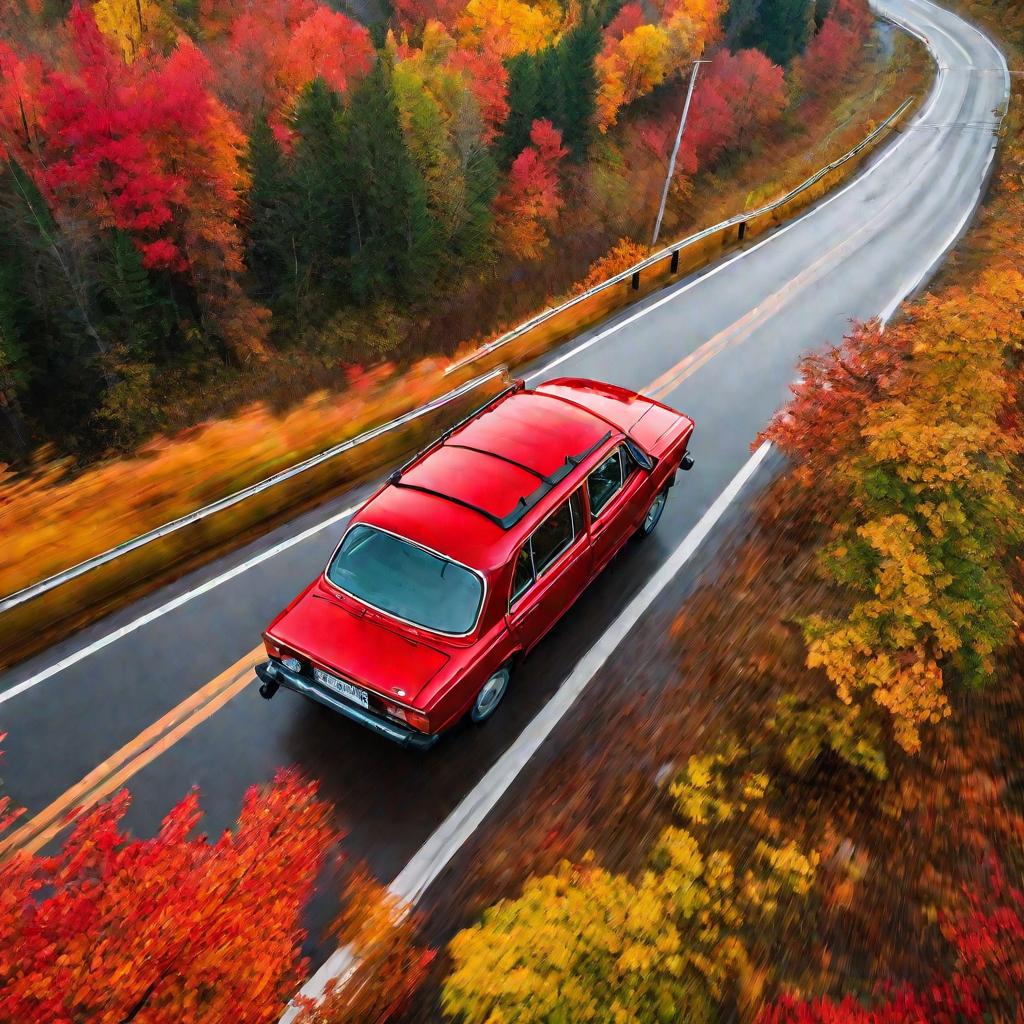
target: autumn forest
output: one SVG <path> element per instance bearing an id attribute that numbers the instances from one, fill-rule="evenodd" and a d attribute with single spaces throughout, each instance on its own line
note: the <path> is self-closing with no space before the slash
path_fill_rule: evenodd
<path id="1" fill-rule="evenodd" d="M 43 445 L 81 461 L 132 448 L 153 433 L 244 404 L 255 367 L 272 400 L 293 401 L 308 380 L 343 388 L 354 367 L 446 349 L 466 339 L 442 314 L 462 305 L 485 331 L 498 313 L 481 296 L 519 292 L 535 303 L 623 236 L 647 241 L 678 114 L 681 78 L 695 57 L 708 56 L 677 171 L 674 204 L 687 201 L 686 181 L 727 154 L 758 147 L 768 129 L 784 130 L 803 98 L 838 88 L 866 38 L 869 20 L 862 0 L 788 0 L 778 3 L 667 0 L 663 2 L 475 0 L 398 0 L 386 20 L 367 25 L 318 0 L 100 0 L 93 4 L 55 0 L 4 0 L 0 70 L 0 458 L 18 465 Z M 509 298 L 505 316 L 526 312 Z"/>

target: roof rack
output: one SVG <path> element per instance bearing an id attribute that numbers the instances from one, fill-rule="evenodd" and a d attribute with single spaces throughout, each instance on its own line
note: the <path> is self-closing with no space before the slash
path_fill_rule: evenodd
<path id="1" fill-rule="evenodd" d="M 480 514 L 503 530 L 510 529 L 521 521 L 544 497 L 579 465 L 608 441 L 613 433 L 609 430 L 593 444 L 578 454 L 566 456 L 561 466 L 549 475 L 545 476 L 524 466 L 520 467 L 537 476 L 541 482 L 538 487 L 528 495 L 520 497 L 510 512 L 503 516 L 498 516 L 481 507 L 441 491 L 403 481 L 399 470 L 391 476 L 390 482 L 394 485 L 438 497 Z M 430 445 L 424 453 L 435 446 Z M 514 460 L 502 459 L 509 462 Z"/>
<path id="2" fill-rule="evenodd" d="M 388 482 L 394 484 L 399 482 L 403 474 L 429 452 L 443 444 L 454 433 L 488 408 L 508 395 L 525 389 L 525 381 L 521 379 L 516 379 L 508 386 L 460 420 L 448 428 L 389 475 Z"/>

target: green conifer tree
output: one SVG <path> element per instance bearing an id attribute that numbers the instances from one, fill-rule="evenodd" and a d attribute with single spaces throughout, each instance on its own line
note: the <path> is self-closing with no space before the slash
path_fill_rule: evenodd
<path id="1" fill-rule="evenodd" d="M 354 93 L 343 119 L 345 144 L 340 184 L 351 200 L 351 289 L 356 300 L 367 303 L 391 291 L 408 297 L 426 291 L 432 283 L 441 249 L 440 232 L 429 212 L 424 183 L 410 155 L 400 124 L 389 59 L 382 55 Z"/>
<path id="2" fill-rule="evenodd" d="M 744 45 L 760 48 L 774 63 L 785 65 L 802 52 L 813 34 L 816 0 L 761 0 L 756 16 L 744 34 Z"/>
<path id="3" fill-rule="evenodd" d="M 287 276 L 290 305 L 301 318 L 309 297 L 323 296 L 329 309 L 346 298 L 351 227 L 354 218 L 353 199 L 346 192 L 344 175 L 347 164 L 345 132 L 342 123 L 342 105 L 339 95 L 319 77 L 305 88 L 298 101 L 293 121 L 296 137 L 291 176 L 283 200 L 279 205 L 279 219 L 268 227 L 274 238 L 273 250 L 287 266 L 291 249 L 291 271 Z"/>
<path id="4" fill-rule="evenodd" d="M 100 273 L 100 299 L 103 313 L 102 330 L 123 347 L 127 356 L 134 361 L 150 363 L 165 359 L 169 353 L 168 343 L 174 328 L 174 309 L 165 292 L 160 295 L 142 261 L 141 255 L 126 232 L 114 231 L 109 238 L 109 244 Z"/>
<path id="5" fill-rule="evenodd" d="M 556 123 L 563 129 L 563 140 L 570 150 L 570 159 L 584 161 L 595 136 L 597 81 L 595 60 L 603 45 L 600 24 L 596 17 L 587 17 L 571 30 L 560 42 L 558 46 L 562 109 Z"/>
<path id="6" fill-rule="evenodd" d="M 509 113 L 503 126 L 501 136 L 497 143 L 496 152 L 500 166 L 506 169 L 523 148 L 529 144 L 531 124 L 537 115 L 540 91 L 538 60 L 533 54 L 523 53 L 509 60 L 506 65 L 509 73 L 508 86 Z"/>
<path id="7" fill-rule="evenodd" d="M 261 114 L 256 117 L 247 145 L 247 163 L 251 178 L 247 209 L 247 261 L 254 298 L 276 310 L 294 296 L 294 215 L 290 168 L 265 116 Z"/>

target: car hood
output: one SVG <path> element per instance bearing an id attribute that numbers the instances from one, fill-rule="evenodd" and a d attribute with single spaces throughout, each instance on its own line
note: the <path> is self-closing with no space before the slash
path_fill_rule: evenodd
<path id="1" fill-rule="evenodd" d="M 319 580 L 275 621 L 268 631 L 273 638 L 322 667 L 366 688 L 404 703 L 412 703 L 423 689 L 448 661 L 448 655 L 430 644 L 403 634 L 391 626 L 386 619 L 352 599 L 338 597 Z"/>

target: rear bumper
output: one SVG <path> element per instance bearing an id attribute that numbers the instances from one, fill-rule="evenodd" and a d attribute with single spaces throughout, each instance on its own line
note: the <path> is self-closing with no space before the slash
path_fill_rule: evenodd
<path id="1" fill-rule="evenodd" d="M 256 666 L 256 673 L 262 683 L 259 693 L 267 699 L 272 698 L 278 687 L 282 686 L 319 703 L 384 737 L 404 747 L 419 750 L 429 749 L 438 741 L 439 735 L 427 735 L 408 728 L 396 722 L 389 721 L 331 694 L 304 677 L 272 661 L 267 661 Z"/>

